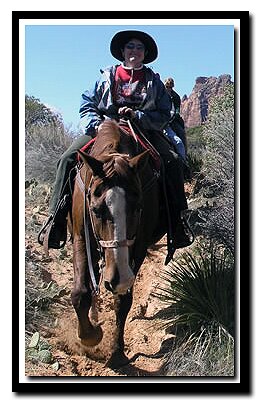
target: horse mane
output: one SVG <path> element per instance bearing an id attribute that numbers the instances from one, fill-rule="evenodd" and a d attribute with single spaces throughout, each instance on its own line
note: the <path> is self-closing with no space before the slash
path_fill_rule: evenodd
<path id="1" fill-rule="evenodd" d="M 133 184 L 135 184 L 135 179 L 131 176 L 133 170 L 131 167 L 129 162 L 130 156 L 129 154 L 119 152 L 121 140 L 121 136 L 119 126 L 117 122 L 113 120 L 106 120 L 99 126 L 97 135 L 94 146 L 91 151 L 91 155 L 104 163 L 103 168 L 106 178 L 113 180 L 118 177 L 120 180 L 124 180 L 126 184 L 130 185 L 133 189 L 137 190 L 137 186 Z"/>
<path id="2" fill-rule="evenodd" d="M 119 150 L 121 138 L 119 127 L 116 121 L 112 120 L 105 120 L 99 127 L 95 142 L 93 147 L 91 151 L 91 155 L 104 163 L 103 169 L 105 174 L 108 179 L 112 178 L 116 176 L 128 177 L 131 169 L 129 165 L 129 155 L 120 153 Z"/>
<path id="3" fill-rule="evenodd" d="M 103 169 L 105 173 L 108 178 L 112 178 L 115 176 L 124 177 L 128 177 L 131 169 L 129 165 L 129 161 L 128 160 L 129 156 L 124 154 L 118 154 L 110 154 L 109 156 L 109 160 L 107 160 L 104 164 Z"/>
<path id="4" fill-rule="evenodd" d="M 108 155 L 112 153 L 118 152 L 118 148 L 120 140 L 120 133 L 118 125 L 114 120 L 105 120 L 99 127 L 94 145 L 91 151 L 91 155 L 100 160 L 100 156 L 104 156 Z"/>

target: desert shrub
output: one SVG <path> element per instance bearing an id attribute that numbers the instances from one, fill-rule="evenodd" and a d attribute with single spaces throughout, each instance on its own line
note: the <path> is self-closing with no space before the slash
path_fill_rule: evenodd
<path id="1" fill-rule="evenodd" d="M 204 141 L 202 135 L 203 130 L 203 126 L 195 126 L 197 127 L 190 128 L 186 130 L 187 146 L 187 161 L 193 177 L 197 175 L 200 172 L 202 164 L 202 151 L 204 148 Z"/>
<path id="2" fill-rule="evenodd" d="M 196 152 L 189 152 L 187 155 L 187 159 L 188 165 L 190 169 L 193 176 L 195 176 L 200 173 L 203 161 L 202 162 L 201 154 L 199 154 Z"/>
<path id="3" fill-rule="evenodd" d="M 186 129 L 186 135 L 188 147 L 188 151 L 191 150 L 198 150 L 198 151 L 204 148 L 204 141 L 202 136 L 203 130 L 203 126 L 198 126 L 194 127 Z"/>
<path id="4" fill-rule="evenodd" d="M 33 96 L 25 95 L 25 120 L 26 142 L 37 127 L 41 127 L 45 126 L 49 124 L 58 125 L 62 123 L 62 119 L 59 113 L 54 112 L 48 107 L 42 103 L 38 99 Z"/>
<path id="5" fill-rule="evenodd" d="M 35 178 L 41 181 L 52 183 L 55 178 L 57 161 L 70 145 L 72 143 L 72 139 L 65 133 L 63 128 L 51 125 L 47 125 L 37 129 L 31 134 L 30 141 L 26 143 L 25 157 L 26 161 L 25 169 L 26 173 L 26 179 Z"/>
<path id="6" fill-rule="evenodd" d="M 198 243 L 193 252 L 189 251 L 182 254 L 178 261 L 172 261 L 163 273 L 163 279 L 166 283 L 164 288 L 163 285 L 154 295 L 158 296 L 162 301 L 170 305 L 165 314 L 165 320 L 167 325 L 183 326 L 188 327 L 191 333 L 199 332 L 202 325 L 206 325 L 214 322 L 224 327 L 233 335 L 234 329 L 234 259 L 230 252 L 224 247 L 212 242 L 208 243 Z"/>
<path id="7" fill-rule="evenodd" d="M 221 97 L 214 98 L 210 106 L 208 122 L 205 125 L 203 129 L 203 137 L 205 141 L 205 148 L 203 156 L 203 162 L 202 171 L 207 183 L 210 183 L 216 194 L 222 194 L 224 190 L 226 191 L 234 191 L 234 125 L 234 109 L 230 105 L 232 96 L 229 86 L 227 90 Z"/>
<path id="8" fill-rule="evenodd" d="M 26 179 L 34 178 L 40 181 L 52 183 L 55 178 L 57 161 L 73 141 L 73 138 L 78 136 L 77 132 L 73 132 L 70 128 L 66 129 L 63 123 L 62 117 L 56 112 L 54 112 L 49 108 L 43 104 L 37 99 L 32 96 L 26 95 L 25 100 L 25 165 Z"/>
<path id="9" fill-rule="evenodd" d="M 168 375 L 233 375 L 234 319 L 234 285 L 235 281 L 234 262 L 231 252 L 223 246 L 211 242 L 209 243 L 199 244 L 191 251 L 182 254 L 177 263 L 174 260 L 162 274 L 160 286 L 153 295 L 159 298 L 165 305 L 164 309 L 157 315 L 161 325 L 176 336 L 175 346 L 167 359 Z"/>
<path id="10" fill-rule="evenodd" d="M 210 210 L 204 213 L 205 222 L 203 227 L 205 236 L 212 239 L 216 239 L 221 242 L 234 251 L 234 237 L 235 233 L 234 226 L 234 158 L 234 146 L 235 142 L 234 137 L 234 106 L 233 85 L 229 85 L 224 91 L 224 95 L 213 98 L 209 107 L 209 114 L 207 123 L 203 127 L 203 138 L 205 145 L 202 155 L 202 162 L 200 174 L 198 178 L 198 184 L 195 189 L 197 194 L 207 198 L 214 198 L 214 203 Z"/>

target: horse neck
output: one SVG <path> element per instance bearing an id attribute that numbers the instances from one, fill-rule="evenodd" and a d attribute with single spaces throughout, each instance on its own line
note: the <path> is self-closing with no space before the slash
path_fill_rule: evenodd
<path id="1" fill-rule="evenodd" d="M 91 152 L 91 155 L 99 160 L 103 156 L 110 155 L 118 153 L 120 142 L 120 134 L 115 123 L 110 122 L 102 125 L 98 132 L 94 145 Z"/>

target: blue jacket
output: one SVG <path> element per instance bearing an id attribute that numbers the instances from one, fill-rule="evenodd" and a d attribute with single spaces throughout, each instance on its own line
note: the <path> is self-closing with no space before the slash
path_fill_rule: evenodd
<path id="1" fill-rule="evenodd" d="M 112 118 L 117 118 L 118 107 L 113 102 L 111 90 L 114 83 L 115 73 L 117 66 L 111 66 L 101 71 L 102 75 L 91 91 L 85 91 L 82 95 L 80 110 L 80 124 L 85 134 L 90 135 L 95 134 L 95 128 L 103 121 L 105 116 Z M 144 67 L 146 71 L 147 89 L 147 93 L 145 99 L 136 111 L 136 121 L 142 129 L 151 130 L 161 130 L 166 126 L 170 119 L 171 101 L 162 81 L 158 77 L 150 68 Z"/>

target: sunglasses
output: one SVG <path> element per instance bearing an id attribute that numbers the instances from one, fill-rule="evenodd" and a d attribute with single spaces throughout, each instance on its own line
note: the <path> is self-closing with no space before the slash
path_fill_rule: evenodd
<path id="1" fill-rule="evenodd" d="M 140 51 L 144 51 L 145 49 L 144 45 L 143 44 L 139 44 L 129 43 L 125 45 L 125 48 L 130 50 L 135 49 L 139 50 Z"/>

